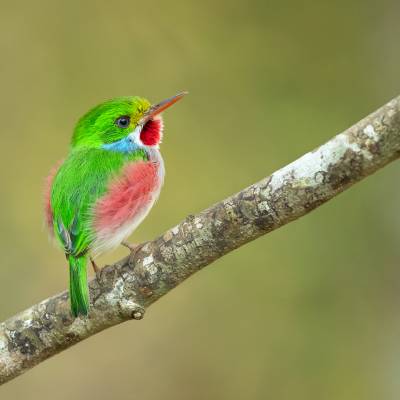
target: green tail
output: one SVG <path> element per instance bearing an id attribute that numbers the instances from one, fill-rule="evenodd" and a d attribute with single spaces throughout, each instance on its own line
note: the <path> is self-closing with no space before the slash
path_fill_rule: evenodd
<path id="1" fill-rule="evenodd" d="M 70 269 L 70 291 L 71 311 L 74 317 L 76 317 L 81 314 L 82 315 L 87 315 L 89 308 L 89 297 L 87 279 L 87 273 L 86 269 L 87 261 L 87 256 L 75 257 L 69 254 L 68 258 Z"/>

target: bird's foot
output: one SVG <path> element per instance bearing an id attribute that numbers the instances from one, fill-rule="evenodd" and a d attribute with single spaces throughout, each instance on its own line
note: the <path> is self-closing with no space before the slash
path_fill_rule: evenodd
<path id="1" fill-rule="evenodd" d="M 137 243 L 133 243 L 131 244 L 125 241 L 123 241 L 122 240 L 121 245 L 127 248 L 132 252 L 135 252 L 138 246 L 139 246 L 141 245 Z"/>
<path id="2" fill-rule="evenodd" d="M 123 241 L 122 243 L 121 241 L 121 245 L 129 249 L 131 253 L 131 258 L 133 258 L 136 254 L 147 242 L 146 242 L 139 244 L 135 243 L 131 244 L 126 242 L 127 241 Z"/>
<path id="3" fill-rule="evenodd" d="M 93 258 L 90 257 L 90 260 L 94 271 L 96 275 L 96 280 L 97 278 L 98 282 L 100 282 L 101 274 L 101 270 L 97 265 Z"/>

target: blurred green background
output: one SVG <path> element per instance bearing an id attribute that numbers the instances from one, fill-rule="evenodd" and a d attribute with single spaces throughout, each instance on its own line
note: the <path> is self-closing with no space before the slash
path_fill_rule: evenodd
<path id="1" fill-rule="evenodd" d="M 54 163 L 65 155 L 75 121 L 92 106 L 113 96 L 139 94 L 155 102 L 186 88 L 191 94 L 165 115 L 166 133 L 162 147 L 167 169 L 166 184 L 158 204 L 131 240 L 150 240 L 184 218 L 258 180 L 332 137 L 400 93 L 399 2 L 390 0 L 288 1 L 120 1 L 49 1 L 0 2 L 0 63 L 1 179 L 0 314 L 1 320 L 67 287 L 67 271 L 63 255 L 49 243 L 43 222 L 42 195 L 44 178 Z M 400 213 L 399 163 L 394 163 L 304 218 L 234 252 L 199 273 L 150 308 L 144 321 L 128 323 L 108 330 L 47 361 L 0 389 L 0 399 L 235 399 L 398 399 L 400 394 Z M 104 264 L 127 254 L 123 248 L 101 259 Z"/>

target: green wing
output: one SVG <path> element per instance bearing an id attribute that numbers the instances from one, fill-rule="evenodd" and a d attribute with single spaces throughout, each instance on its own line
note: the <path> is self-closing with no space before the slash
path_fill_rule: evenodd
<path id="1" fill-rule="evenodd" d="M 147 160 L 146 152 L 139 150 L 129 155 L 100 149 L 80 148 L 72 151 L 58 171 L 54 179 L 51 191 L 51 206 L 53 214 L 53 223 L 55 234 L 67 254 L 77 256 L 84 255 L 88 250 L 95 236 L 92 226 L 93 215 L 92 210 L 98 199 L 106 193 L 109 181 L 120 173 L 126 163 L 132 161 Z"/>

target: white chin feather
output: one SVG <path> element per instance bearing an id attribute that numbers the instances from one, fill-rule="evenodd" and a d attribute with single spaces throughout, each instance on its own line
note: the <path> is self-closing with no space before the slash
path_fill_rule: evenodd
<path id="1" fill-rule="evenodd" d="M 161 115 L 157 115 L 154 119 L 160 121 L 160 132 L 159 130 L 160 135 L 160 139 L 158 143 L 159 144 L 161 144 L 163 139 L 164 125 L 164 121 Z M 157 147 L 158 149 L 158 144 Z"/>

